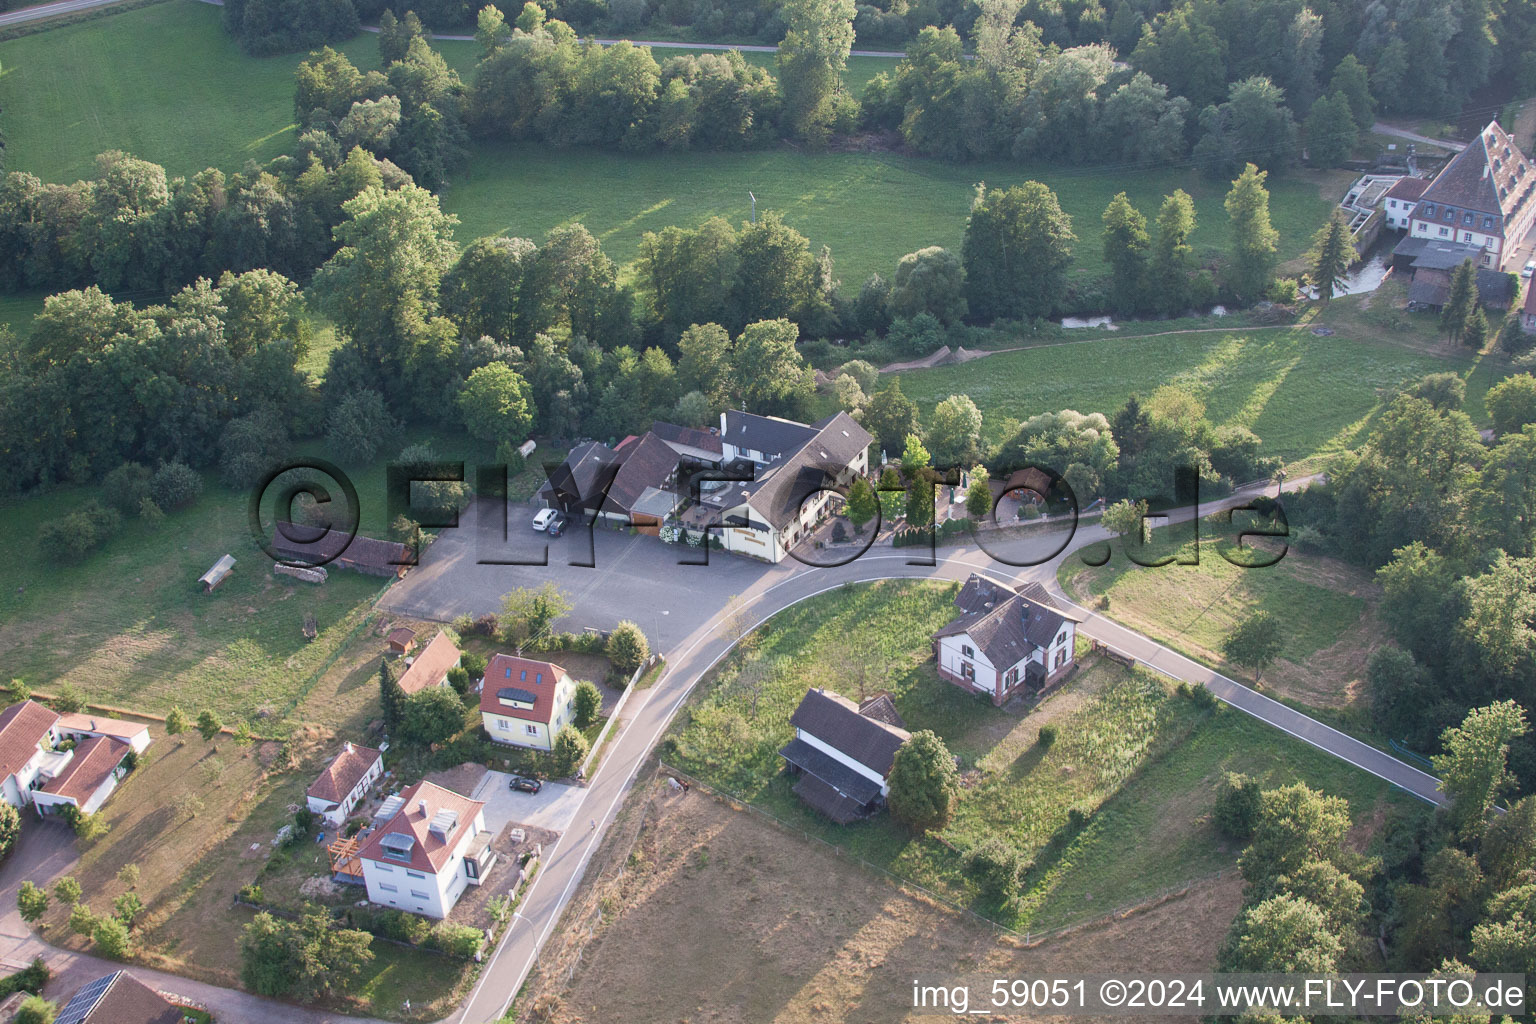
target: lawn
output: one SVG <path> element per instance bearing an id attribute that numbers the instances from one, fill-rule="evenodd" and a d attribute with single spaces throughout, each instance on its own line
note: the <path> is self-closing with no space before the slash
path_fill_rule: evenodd
<path id="1" fill-rule="evenodd" d="M 1358 700 L 1368 655 L 1383 642 L 1372 612 L 1378 590 L 1370 575 L 1338 561 L 1289 550 L 1277 564 L 1261 568 L 1241 568 L 1228 561 L 1223 552 L 1241 561 L 1250 556 L 1236 553 L 1228 531 L 1209 521 L 1203 522 L 1197 564 L 1191 564 L 1197 547 L 1184 526 L 1175 539 L 1166 528 L 1154 530 L 1148 554 L 1176 553 L 1181 563 L 1141 568 L 1125 557 L 1117 540 L 1110 563 L 1094 569 L 1075 559 L 1065 559 L 1057 573 L 1063 588 L 1087 606 L 1100 602 L 1104 612 L 1136 630 L 1238 678 L 1250 678 L 1252 673 L 1227 664 L 1220 653 L 1221 643 L 1241 621 L 1260 609 L 1274 615 L 1284 639 L 1285 653 L 1263 677 L 1283 695 L 1323 707 L 1345 707 Z"/>
<path id="2" fill-rule="evenodd" d="M 641 234 L 670 225 L 694 226 L 717 214 L 736 224 L 750 219 L 749 190 L 757 196 L 759 213 L 774 209 L 818 246 L 831 247 L 837 276 L 851 295 L 872 271 L 889 277 L 901 255 L 932 244 L 959 250 L 976 182 L 1006 187 L 1035 177 L 1055 189 L 1079 236 L 1076 267 L 1082 272 L 1102 273 L 1098 239 L 1102 209 L 1122 189 L 1150 217 L 1166 193 L 1182 187 L 1195 196 L 1200 226 L 1191 239 L 1198 250 L 1218 250 L 1226 245 L 1225 186 L 1175 171 L 1141 171 L 1131 177 L 1112 171 L 999 163 L 955 165 L 882 153 L 801 153 L 788 148 L 742 153 L 625 154 L 512 146 L 478 148 L 468 169 L 443 193 L 443 208 L 461 217 L 460 240 L 505 233 L 537 238 L 556 224 L 579 220 L 602 239 L 607 252 L 622 263 L 634 259 Z M 1274 182 L 1271 207 L 1286 258 L 1300 254 L 1329 208 L 1316 185 L 1298 178 Z"/>
<path id="3" fill-rule="evenodd" d="M 272 575 L 269 559 L 250 534 L 246 494 L 224 486 L 209 472 L 203 497 L 191 508 L 170 514 L 157 530 L 134 518 L 107 545 L 76 565 L 56 565 L 44 559 L 34 543 L 38 525 L 97 495 L 94 486 L 65 486 L 41 496 L 0 502 L 0 525 L 13 540 L 7 586 L 0 593 L 0 648 L 8 673 L 47 693 L 70 681 L 94 701 L 164 714 L 177 701 L 190 711 L 211 706 L 230 724 L 245 717 L 262 733 L 287 731 L 293 711 L 369 619 L 372 601 L 387 581 L 345 570 L 333 570 L 327 582 L 318 586 Z M 370 465 L 347 468 L 359 494 L 363 533 L 380 536 L 385 524 L 385 460 L 399 452 L 394 447 Z M 434 440 L 440 457 L 490 462 L 493 453 L 458 436 L 439 434 Z M 210 596 L 202 593 L 196 579 L 226 552 L 237 557 L 235 572 Z M 320 636 L 308 643 L 300 631 L 307 612 L 316 615 Z M 296 455 L 324 454 L 321 441 L 296 446 Z M 400 443 L 434 439 L 413 430 Z"/>
<path id="4" fill-rule="evenodd" d="M 1237 712 L 1210 710 L 1176 693 L 1163 676 L 1092 660 L 1064 687 L 1032 708 L 997 709 L 936 679 L 927 636 L 952 616 L 953 585 L 887 582 L 832 592 L 784 611 L 758 633 L 755 652 L 730 659 L 699 691 L 674 724 L 661 752 L 665 760 L 798 829 L 1009 926 L 1039 930 L 1094 916 L 1232 864 L 1236 850 L 1220 844 L 1205 822 L 1216 782 L 1223 771 L 1238 768 L 1277 783 L 1303 778 L 1368 807 L 1384 789 L 1372 779 L 1261 726 L 1258 740 Z M 966 788 L 952 820 L 936 837 L 915 838 L 885 815 L 841 829 L 812 814 L 792 793 L 775 752 L 793 734 L 787 719 L 808 686 L 823 686 L 856 697 L 862 681 L 846 655 L 859 650 L 865 692 L 888 688 L 910 729 L 933 728 L 962 760 Z M 990 836 L 1004 836 L 1030 861 L 1025 898 L 1014 906 L 999 906 L 984 898 L 961 868 L 959 852 Z M 1036 738 L 1046 722 L 1058 729 L 1057 742 L 1043 749 Z M 1159 822 L 1157 844 L 1148 844 L 1137 828 Z M 1200 858 L 1179 853 L 1189 843 L 1202 847 Z"/>
<path id="5" fill-rule="evenodd" d="M 1176 334 L 1157 337 L 1107 335 L 1002 353 L 962 364 L 902 372 L 902 389 L 927 416 L 938 402 L 952 394 L 969 394 L 984 414 L 984 436 L 989 443 L 1002 442 L 1005 421 L 1066 408 L 1111 414 L 1133 393 L 1145 396 L 1163 385 L 1173 385 L 1203 401 L 1212 423 L 1246 425 L 1263 439 L 1265 452 L 1293 463 L 1329 457 L 1361 444 L 1375 416 L 1401 387 L 1433 372 L 1455 371 L 1469 383 L 1466 410 L 1476 422 L 1486 420 L 1481 397 L 1498 376 L 1495 367 L 1471 354 L 1427 351 L 1422 346 L 1378 339 L 1341 327 L 1334 336 L 1318 337 L 1304 324 L 1293 328 Z M 1346 299 L 1332 304 L 1344 313 Z"/>

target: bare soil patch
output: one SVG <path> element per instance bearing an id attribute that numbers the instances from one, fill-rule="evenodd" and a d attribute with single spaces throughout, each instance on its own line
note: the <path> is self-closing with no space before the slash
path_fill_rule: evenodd
<path id="1" fill-rule="evenodd" d="M 1184 893 L 1119 919 L 1101 921 L 1032 945 L 958 912 L 907 893 L 860 867 L 703 794 L 671 795 L 654 779 L 629 811 L 635 816 L 613 831 L 530 985 L 525 1020 L 555 1024 L 662 1021 L 694 1024 L 868 1022 L 925 1019 L 910 1008 L 912 978 L 919 974 L 991 973 L 1002 978 L 1052 972 L 1197 971 L 1210 968 L 1222 937 L 1241 902 L 1241 882 L 1234 877 L 1192 884 Z"/>

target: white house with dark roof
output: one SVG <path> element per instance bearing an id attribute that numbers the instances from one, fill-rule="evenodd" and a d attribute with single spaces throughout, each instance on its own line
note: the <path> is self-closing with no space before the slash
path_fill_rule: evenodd
<path id="1" fill-rule="evenodd" d="M 494 865 L 497 856 L 490 846 L 492 835 L 486 829 L 482 803 L 422 780 L 387 801 L 376 817 L 374 828 L 358 852 L 369 901 L 438 919 L 446 917 L 469 885 L 479 885 Z"/>
<path id="2" fill-rule="evenodd" d="M 700 503 L 689 510 L 683 524 L 693 530 L 705 529 L 719 540 L 725 550 L 776 563 L 812 532 L 832 507 L 834 496 L 867 471 L 871 436 L 844 411 L 813 424 L 729 410 L 721 415 L 722 461 L 751 479 L 727 482 L 700 494 Z"/>
<path id="3" fill-rule="evenodd" d="M 1478 138 L 1448 163 L 1423 192 L 1410 216 L 1409 237 L 1454 241 L 1475 247 L 1481 253 L 1480 266 L 1497 270 L 1508 270 L 1515 250 L 1536 221 L 1536 168 L 1496 120 L 1479 133 Z"/>
<path id="4" fill-rule="evenodd" d="M 488 662 L 482 687 L 480 705 L 483 726 L 489 736 L 496 742 L 549 751 L 559 730 L 574 720 L 575 684 L 562 668 L 551 663 L 497 653 Z"/>
<path id="5" fill-rule="evenodd" d="M 961 614 L 933 635 L 939 677 L 972 692 L 985 693 L 999 707 L 1020 690 L 1037 693 L 1062 681 L 1074 665 L 1076 625 L 1083 620 L 1075 613 L 1060 608 L 1037 582 L 1018 589 L 980 573 L 973 573 L 959 591 L 954 602 Z"/>
<path id="6" fill-rule="evenodd" d="M 1413 210 L 1417 207 L 1420 198 L 1430 184 L 1429 180 L 1416 177 L 1406 176 L 1399 179 L 1384 195 L 1382 205 L 1386 226 L 1394 230 L 1409 230 Z"/>
<path id="7" fill-rule="evenodd" d="M 865 709 L 832 691 L 811 688 L 790 718 L 796 736 L 778 752 L 791 774 L 799 777 L 793 791 L 811 807 L 841 825 L 878 812 L 889 793 L 888 780 L 897 750 L 911 737 L 905 729 L 887 720 L 895 714 L 894 707 L 868 705 Z"/>
<path id="8" fill-rule="evenodd" d="M 369 789 L 383 774 L 382 751 L 345 742 L 342 749 L 326 766 L 306 791 L 307 808 L 333 826 L 340 826 Z"/>

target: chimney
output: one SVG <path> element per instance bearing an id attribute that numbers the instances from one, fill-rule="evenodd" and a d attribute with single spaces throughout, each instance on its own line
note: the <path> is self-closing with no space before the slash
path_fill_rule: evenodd
<path id="1" fill-rule="evenodd" d="M 95 719 L 91 719 L 89 725 L 90 731 L 97 731 L 97 724 Z"/>
<path id="2" fill-rule="evenodd" d="M 722 411 L 720 415 L 720 431 L 722 436 L 726 433 L 726 412 Z"/>
<path id="3" fill-rule="evenodd" d="M 353 746 L 350 741 L 344 741 L 344 753 L 349 754 L 353 753 Z"/>
<path id="4" fill-rule="evenodd" d="M 426 801 L 423 799 L 418 802 L 419 812 L 424 816 L 426 816 L 428 811 L 428 806 Z"/>

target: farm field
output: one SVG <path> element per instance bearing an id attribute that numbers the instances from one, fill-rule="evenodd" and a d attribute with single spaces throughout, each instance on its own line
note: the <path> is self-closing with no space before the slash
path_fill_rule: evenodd
<path id="1" fill-rule="evenodd" d="M 1120 542 L 1111 543 L 1116 553 L 1105 566 L 1094 568 L 1076 559 L 1065 559 L 1057 573 L 1062 587 L 1082 605 L 1093 608 L 1101 598 L 1109 599 L 1105 614 L 1185 654 L 1215 666 L 1235 678 L 1246 679 L 1252 674 L 1226 663 L 1219 650 L 1223 640 L 1241 620 L 1261 609 L 1276 617 L 1285 639 L 1285 655 L 1262 674 L 1265 687 L 1313 707 L 1357 708 L 1362 700 L 1365 668 L 1370 655 L 1385 639 L 1373 613 L 1380 588 L 1368 573 L 1334 559 L 1305 554 L 1292 547 L 1276 565 L 1244 570 L 1221 557 L 1234 546 L 1211 522 L 1203 522 L 1198 564 L 1174 564 L 1152 568 L 1137 567 L 1119 552 Z M 1176 551 L 1182 561 L 1193 558 L 1196 546 L 1186 531 L 1173 540 L 1166 528 L 1153 531 L 1149 554 Z"/>
<path id="2" fill-rule="evenodd" d="M 559 1024 L 619 1020 L 760 1021 L 800 1024 L 938 1019 L 911 1011 L 911 979 L 921 974 L 956 975 L 984 972 L 1001 977 L 1144 970 L 1147 963 L 1175 963 L 1190 971 L 1208 970 L 1241 898 L 1241 882 L 1233 877 L 1197 883 L 1183 896 L 1112 923 L 1096 924 L 1030 947 L 965 915 L 901 891 L 845 858 L 699 792 L 668 797 L 660 779 L 639 785 L 566 912 L 568 922 L 542 954 L 515 1017 Z M 667 957 L 658 965 L 654 938 L 667 936 Z"/>
<path id="3" fill-rule="evenodd" d="M 990 444 L 1003 440 L 1005 421 L 1064 409 L 1111 414 L 1134 392 L 1145 397 L 1163 385 L 1174 385 L 1205 403 L 1208 417 L 1215 425 L 1238 424 L 1250 428 L 1263 440 L 1265 451 L 1294 464 L 1323 459 L 1361 444 L 1373 419 L 1402 386 L 1433 372 L 1456 371 L 1468 381 L 1465 409 L 1475 422 L 1484 422 L 1483 396 L 1500 371 L 1475 355 L 1362 337 L 1363 333 L 1342 329 L 1332 336 L 1317 337 L 1305 323 L 1292 328 L 1200 332 L 1140 338 L 1113 334 L 1002 353 L 968 363 L 901 372 L 902 389 L 927 417 L 939 401 L 952 394 L 968 394 L 984 414 L 983 435 Z"/>
<path id="4" fill-rule="evenodd" d="M 1035 707 L 997 709 L 936 679 L 927 636 L 952 616 L 953 585 L 885 582 L 828 594 L 784 611 L 761 631 L 755 653 L 729 661 L 691 700 L 660 749 L 664 761 L 816 838 L 1013 928 L 1038 931 L 1073 924 L 1231 866 L 1238 851 L 1225 845 L 1207 821 L 1217 784 L 1226 771 L 1243 771 L 1276 785 L 1300 779 L 1349 799 L 1356 814 L 1366 814 L 1384 795 L 1386 786 L 1297 742 L 1256 729 L 1239 711 L 1206 708 L 1174 693 L 1160 676 L 1090 659 L 1075 678 Z M 823 686 L 856 698 L 861 691 L 859 671 L 848 666 L 846 650 L 861 650 L 864 692 L 888 689 L 911 730 L 933 728 L 961 759 L 967 788 L 951 822 L 934 837 L 916 838 L 885 815 L 842 829 L 805 809 L 780 771 L 776 750 L 792 735 L 788 717 L 808 686 Z M 1025 896 L 1013 907 L 993 905 L 961 870 L 959 853 L 987 836 L 1004 836 L 1032 863 L 1024 879 Z M 1053 724 L 1060 736 L 1047 750 L 1035 743 L 1042 724 Z M 1159 838 L 1150 844 L 1137 830 L 1145 827 Z"/>

